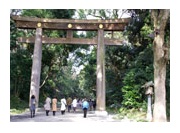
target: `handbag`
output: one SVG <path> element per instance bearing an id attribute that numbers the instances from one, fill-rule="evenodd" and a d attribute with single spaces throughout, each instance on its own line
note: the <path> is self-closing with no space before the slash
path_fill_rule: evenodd
<path id="1" fill-rule="evenodd" d="M 46 109 L 47 105 L 45 103 L 44 105 L 44 109 Z"/>

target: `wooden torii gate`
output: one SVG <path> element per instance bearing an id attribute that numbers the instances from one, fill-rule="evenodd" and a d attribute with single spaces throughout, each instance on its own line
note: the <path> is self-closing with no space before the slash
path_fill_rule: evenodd
<path id="1" fill-rule="evenodd" d="M 16 26 L 17 28 L 26 29 L 36 29 L 36 32 L 35 37 L 24 37 L 18 38 L 19 43 L 20 42 L 31 43 L 35 43 L 33 57 L 33 59 L 31 77 L 30 92 L 30 96 L 33 95 L 37 96 L 36 97 L 36 101 L 37 101 L 36 107 L 38 107 L 39 98 L 39 94 L 40 76 L 41 70 L 42 48 L 42 43 L 53 44 L 82 44 L 97 45 L 97 66 L 96 93 L 96 105 L 97 103 L 96 110 L 97 114 L 108 114 L 106 113 L 105 92 L 105 45 L 122 45 L 122 40 L 116 39 L 113 38 L 109 39 L 104 38 L 104 31 L 122 31 L 126 28 L 125 27 L 129 22 L 130 18 L 117 19 L 111 20 L 87 20 L 65 19 L 50 19 L 40 18 L 28 17 L 16 16 L 12 16 L 13 20 L 16 22 Z M 98 33 L 98 37 L 93 39 L 73 38 L 72 30 L 81 31 L 97 31 Z M 43 29 L 52 30 L 66 30 L 67 34 L 66 38 L 55 38 L 43 37 L 43 32 L 42 34 Z"/>

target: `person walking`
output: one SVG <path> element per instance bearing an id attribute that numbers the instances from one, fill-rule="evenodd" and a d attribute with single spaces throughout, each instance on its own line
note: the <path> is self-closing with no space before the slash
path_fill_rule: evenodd
<path id="1" fill-rule="evenodd" d="M 79 108 L 83 107 L 82 106 L 82 101 L 81 97 L 78 101 Z"/>
<path id="2" fill-rule="evenodd" d="M 84 114 L 84 118 L 86 118 L 87 114 L 87 111 L 89 107 L 89 104 L 86 98 L 85 98 L 82 104 L 82 106 Z"/>
<path id="3" fill-rule="evenodd" d="M 51 98 L 49 97 L 47 97 L 45 101 L 45 103 L 44 107 L 46 111 L 46 116 L 50 115 L 49 114 L 49 112 L 51 108 L 50 103 L 51 105 Z"/>
<path id="4" fill-rule="evenodd" d="M 52 100 L 52 106 L 53 116 L 55 116 L 57 109 L 57 97 L 55 95 Z"/>
<path id="5" fill-rule="evenodd" d="M 65 114 L 66 106 L 66 100 L 64 96 L 61 100 L 61 114 L 64 115 Z"/>
<path id="6" fill-rule="evenodd" d="M 91 111 L 93 107 L 93 103 L 91 99 L 89 99 L 88 103 L 89 101 L 89 105 L 90 111 Z"/>
<path id="7" fill-rule="evenodd" d="M 71 108 L 72 100 L 71 96 L 70 98 L 69 96 L 67 100 L 68 112 L 70 112 Z"/>
<path id="8" fill-rule="evenodd" d="M 34 95 L 32 95 L 30 101 L 30 106 L 31 118 L 34 117 L 35 117 L 35 112 L 36 104 L 36 100 Z"/>
<path id="9" fill-rule="evenodd" d="M 94 98 L 93 103 L 93 109 L 95 112 L 96 108 L 96 100 Z"/>
<path id="10" fill-rule="evenodd" d="M 76 111 L 77 105 L 77 101 L 76 97 L 75 97 L 72 102 L 73 110 L 74 114 Z"/>

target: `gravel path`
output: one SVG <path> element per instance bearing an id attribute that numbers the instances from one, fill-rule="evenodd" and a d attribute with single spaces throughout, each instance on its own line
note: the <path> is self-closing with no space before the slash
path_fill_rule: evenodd
<path id="1" fill-rule="evenodd" d="M 78 110 L 76 113 L 70 112 L 70 113 L 66 111 L 65 115 L 61 115 L 61 112 L 59 111 L 56 112 L 56 116 L 53 116 L 51 111 L 50 113 L 49 111 L 49 116 L 47 116 L 45 115 L 45 111 L 41 109 L 42 110 L 37 111 L 35 117 L 31 118 L 30 117 L 30 112 L 28 111 L 22 114 L 16 115 L 11 115 L 10 118 L 10 122 L 85 122 L 83 121 L 90 122 L 120 122 L 120 120 L 115 119 L 115 115 L 108 114 L 110 115 L 106 116 L 97 116 L 94 111 L 88 111 L 87 116 L 86 118 L 83 117 L 83 113 L 82 110 Z"/>

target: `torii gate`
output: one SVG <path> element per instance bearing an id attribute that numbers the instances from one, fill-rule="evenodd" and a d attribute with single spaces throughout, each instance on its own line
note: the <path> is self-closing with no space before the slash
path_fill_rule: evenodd
<path id="1" fill-rule="evenodd" d="M 87 20 L 65 19 L 50 19 L 40 18 L 28 17 L 16 16 L 12 16 L 13 20 L 15 20 L 17 29 L 18 28 L 25 29 L 36 29 L 36 33 L 35 37 L 24 37 L 18 38 L 18 41 L 21 42 L 31 43 L 35 43 L 33 57 L 33 59 L 31 77 L 30 92 L 30 96 L 35 94 L 37 103 L 36 105 L 38 108 L 39 98 L 39 94 L 40 76 L 41 70 L 42 48 L 42 43 L 55 44 L 82 44 L 97 45 L 97 66 L 96 93 L 96 105 L 97 103 L 96 110 L 97 114 L 107 114 L 106 110 L 105 95 L 105 45 L 122 45 L 122 40 L 114 39 L 115 38 L 108 39 L 104 38 L 104 31 L 122 31 L 126 28 L 125 27 L 129 22 L 130 18 L 117 19 L 111 20 Z M 87 31 L 97 31 L 98 33 L 98 37 L 96 38 L 91 39 L 73 38 L 72 30 Z M 54 30 L 66 30 L 67 34 L 66 38 L 53 38 L 43 37 L 42 31 L 43 29 Z"/>

